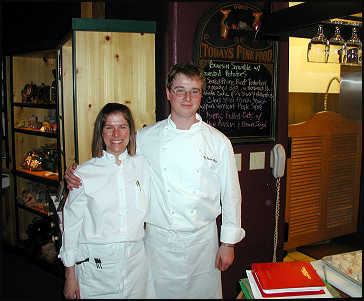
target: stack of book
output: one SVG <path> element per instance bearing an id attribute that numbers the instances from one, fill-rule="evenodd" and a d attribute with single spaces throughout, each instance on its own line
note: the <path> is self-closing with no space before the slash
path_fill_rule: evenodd
<path id="1" fill-rule="evenodd" d="M 349 252 L 322 257 L 322 262 L 328 266 L 328 267 L 347 278 L 354 283 L 362 287 L 362 250 L 355 251 Z"/>
<path id="2" fill-rule="evenodd" d="M 295 261 L 293 262 L 253 263 L 251 271 L 247 271 L 247 274 L 252 291 L 255 298 L 332 298 L 323 281 L 309 262 L 301 261 Z"/>

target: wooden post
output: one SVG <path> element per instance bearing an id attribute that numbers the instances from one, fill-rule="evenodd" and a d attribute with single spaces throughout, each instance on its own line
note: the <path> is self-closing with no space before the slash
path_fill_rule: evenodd
<path id="1" fill-rule="evenodd" d="M 81 2 L 81 18 L 87 18 L 100 19 L 104 19 L 105 17 L 105 2 L 103 1 L 98 1 L 96 2 Z"/>

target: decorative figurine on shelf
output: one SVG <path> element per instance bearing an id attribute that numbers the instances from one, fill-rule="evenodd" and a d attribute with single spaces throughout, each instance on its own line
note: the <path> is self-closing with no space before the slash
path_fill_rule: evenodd
<path id="1" fill-rule="evenodd" d="M 56 133 L 57 129 L 57 125 L 56 118 L 55 116 L 47 116 L 49 117 L 45 118 L 45 121 L 49 123 L 51 128 L 54 133 Z"/>
<path id="2" fill-rule="evenodd" d="M 24 161 L 22 165 L 23 168 L 28 169 L 31 171 L 34 170 L 38 171 L 43 170 L 42 165 L 43 158 L 38 154 L 34 151 L 29 151 L 26 155 Z"/>
<path id="3" fill-rule="evenodd" d="M 28 128 L 37 129 L 39 129 L 41 127 L 39 122 L 38 121 L 38 117 L 34 115 L 32 115 L 30 119 L 28 121 Z"/>
<path id="4" fill-rule="evenodd" d="M 24 128 L 26 123 L 25 120 L 19 120 L 18 122 L 17 120 L 15 127 L 18 128 Z"/>
<path id="5" fill-rule="evenodd" d="M 25 189 L 22 192 L 21 198 L 20 196 L 18 199 L 18 201 L 28 207 L 33 207 L 33 206 L 36 202 L 35 203 L 35 198 L 34 196 L 29 190 Z"/>
<path id="6" fill-rule="evenodd" d="M 46 185 L 40 183 L 36 183 L 29 181 L 28 181 L 24 183 L 24 189 L 23 189 L 21 194 L 18 198 L 18 201 L 26 206 L 39 211 L 46 212 L 48 211 L 47 187 Z"/>
<path id="7" fill-rule="evenodd" d="M 52 96 L 51 95 L 51 88 L 50 86 L 43 83 L 39 86 L 35 85 L 32 81 L 30 84 L 26 84 L 24 88 L 21 92 L 22 98 L 22 102 L 25 103 L 30 103 L 47 104 L 54 103 L 56 102 L 51 100 Z"/>
<path id="8" fill-rule="evenodd" d="M 39 88 L 38 86 L 38 103 L 46 104 L 50 104 L 51 102 L 50 86 L 46 85 L 43 82 Z"/>
<path id="9" fill-rule="evenodd" d="M 54 132 L 53 129 L 52 125 L 49 122 L 45 121 L 43 122 L 42 123 L 42 127 L 41 125 L 40 131 L 45 132 Z"/>
<path id="10" fill-rule="evenodd" d="M 32 102 L 34 98 L 34 91 L 36 86 L 31 82 L 31 84 L 26 84 L 21 92 L 22 98 L 22 102 L 25 103 L 32 103 Z"/>
<path id="11" fill-rule="evenodd" d="M 32 150 L 26 153 L 24 161 L 22 164 L 22 167 L 31 171 L 40 171 L 47 170 L 56 173 L 58 169 L 57 152 L 56 143 L 52 144 L 46 144 L 35 150 Z"/>

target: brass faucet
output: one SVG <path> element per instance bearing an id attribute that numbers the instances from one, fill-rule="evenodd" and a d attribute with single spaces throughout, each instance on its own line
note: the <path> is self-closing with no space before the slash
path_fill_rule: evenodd
<path id="1" fill-rule="evenodd" d="M 332 82 L 335 80 L 340 84 L 340 79 L 339 81 L 338 77 L 333 77 L 329 82 L 329 83 L 327 87 L 324 99 L 324 111 L 327 111 L 327 106 L 328 92 Z"/>

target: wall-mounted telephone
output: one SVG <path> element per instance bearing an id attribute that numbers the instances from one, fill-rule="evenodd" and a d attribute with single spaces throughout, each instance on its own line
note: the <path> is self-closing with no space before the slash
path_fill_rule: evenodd
<path id="1" fill-rule="evenodd" d="M 283 177 L 285 168 L 285 164 L 286 156 L 284 148 L 281 144 L 276 144 L 271 151 L 270 158 L 270 166 L 272 169 L 273 176 L 276 178 L 280 178 Z"/>
<path id="2" fill-rule="evenodd" d="M 276 181 L 276 185 L 277 193 L 276 198 L 275 219 L 274 242 L 273 253 L 273 257 L 272 261 L 276 263 L 276 254 L 278 242 L 278 225 L 280 209 L 280 178 L 283 177 L 285 169 L 286 154 L 284 148 L 281 144 L 276 144 L 271 151 L 270 158 L 270 166 L 272 169 L 272 173 Z"/>

